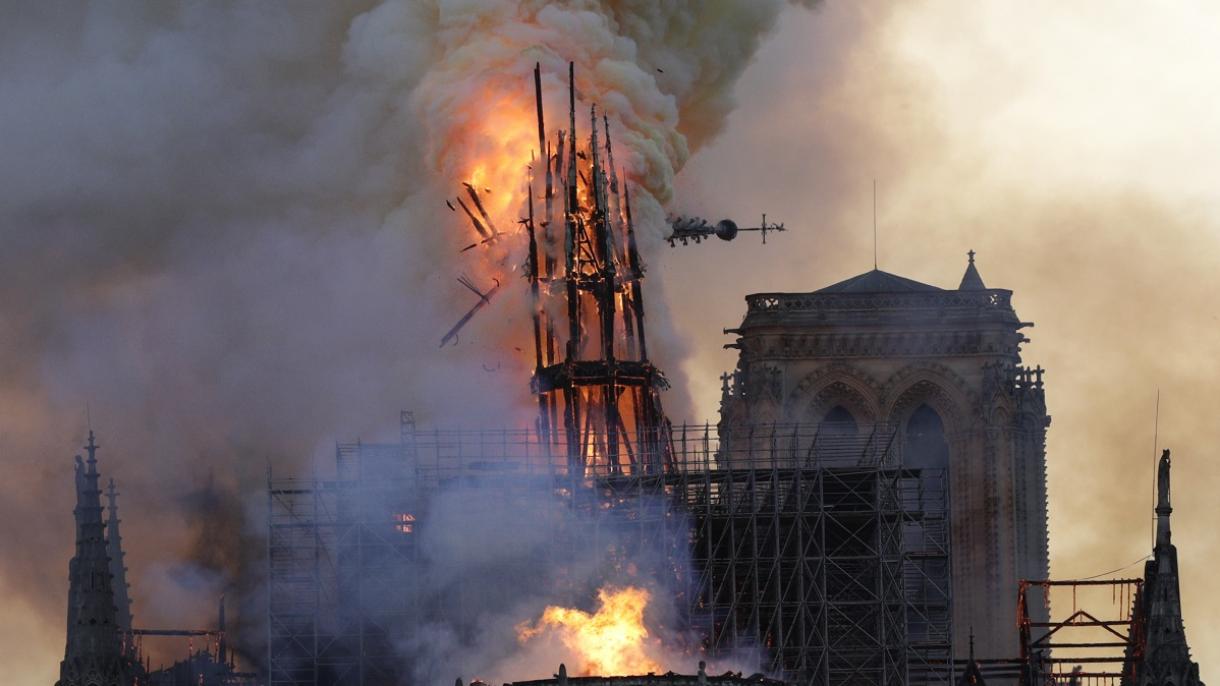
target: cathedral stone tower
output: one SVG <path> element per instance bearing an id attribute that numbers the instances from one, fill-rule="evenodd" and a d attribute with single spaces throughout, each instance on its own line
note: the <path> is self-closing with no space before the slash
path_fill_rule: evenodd
<path id="1" fill-rule="evenodd" d="M 1051 418 L 1046 413 L 1041 369 L 1023 367 L 1019 353 L 1025 327 L 1011 306 L 1011 291 L 986 287 L 975 264 L 973 250 L 958 289 L 943 289 L 875 270 L 810 293 L 763 293 L 747 296 L 748 311 L 732 345 L 740 351 L 737 371 L 726 379 L 721 411 L 721 435 L 737 441 L 742 428 L 769 424 L 814 427 L 814 436 L 865 434 L 890 443 L 906 468 L 946 469 L 949 475 L 953 622 L 958 657 L 966 657 L 965 638 L 971 628 L 981 638 L 976 648 L 980 658 L 1013 657 L 1019 648 L 1015 619 L 1018 579 L 1046 579 L 1048 567 L 1044 437 Z"/>
<path id="2" fill-rule="evenodd" d="M 124 654 L 112 581 L 112 572 L 102 513 L 96 455 L 97 447 L 91 430 L 86 448 L 88 457 L 84 462 L 77 455 L 75 476 L 77 496 L 77 505 L 74 511 L 76 523 L 76 551 L 69 564 L 68 626 L 65 653 L 57 686 L 132 686 L 131 664 Z"/>

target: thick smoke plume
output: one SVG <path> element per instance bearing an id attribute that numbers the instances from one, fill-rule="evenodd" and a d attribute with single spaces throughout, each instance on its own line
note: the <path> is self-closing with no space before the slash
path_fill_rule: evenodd
<path id="1" fill-rule="evenodd" d="M 644 248 L 655 246 L 674 175 L 696 149 L 716 135 L 733 105 L 732 86 L 785 5 L 778 2 L 336 1 L 304 7 L 245 1 L 214 4 L 130 0 L 104 5 L 46 1 L 7 9 L 0 30 L 0 318 L 0 443 L 9 473 L 0 489 L 0 593 L 20 640 L 0 641 L 0 663 L 17 666 L 16 682 L 49 682 L 61 653 L 66 562 L 71 553 L 71 454 L 84 435 L 87 405 L 102 442 L 102 470 L 119 481 L 137 624 L 162 626 L 206 624 L 221 590 L 243 590 L 241 641 L 258 649 L 257 545 L 266 472 L 306 473 L 343 437 L 385 438 L 399 408 L 412 408 L 421 421 L 445 426 L 519 425 L 527 394 L 517 341 L 525 323 L 511 296 L 472 323 L 457 348 L 436 350 L 440 335 L 470 303 L 453 278 L 465 270 L 482 279 L 490 265 L 512 270 L 512 254 L 463 261 L 457 254 L 468 228 L 442 204 L 483 160 L 501 212 L 511 217 L 530 149 L 511 136 L 522 109 L 529 113 L 528 70 L 542 62 L 549 102 L 561 91 L 564 64 L 575 60 L 582 107 L 595 102 L 608 113 L 650 237 Z M 666 327 L 665 307 L 653 287 L 650 317 L 657 358 L 681 387 L 679 334 Z M 675 392 L 668 408 L 682 415 L 689 403 Z"/>

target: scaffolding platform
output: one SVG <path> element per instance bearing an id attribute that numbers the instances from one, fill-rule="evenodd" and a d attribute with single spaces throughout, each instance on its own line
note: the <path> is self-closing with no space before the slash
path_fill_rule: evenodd
<path id="1" fill-rule="evenodd" d="M 464 486 L 493 484 L 502 507 L 547 497 L 611 532 L 630 531 L 640 545 L 669 554 L 680 570 L 669 582 L 682 622 L 699 637 L 706 657 L 756 655 L 757 671 L 791 683 L 811 686 L 940 683 L 952 682 L 949 503 L 945 473 L 904 468 L 895 442 L 883 426 L 866 435 L 823 437 L 810 425 L 733 427 L 733 440 L 723 440 L 713 425 L 668 428 L 669 469 L 658 473 L 625 474 L 611 468 L 568 474 L 567 451 L 527 431 L 420 431 L 404 416 L 402 440 L 396 444 L 339 444 L 334 475 L 268 479 L 269 681 L 270 686 L 328 686 L 397 683 L 408 680 L 413 639 L 447 608 L 428 606 L 411 581 L 421 567 L 419 537 L 428 531 L 430 508 L 439 494 Z M 554 558 L 536 564 L 564 564 L 569 534 L 556 522 Z M 445 603 L 478 602 L 459 588 Z"/>

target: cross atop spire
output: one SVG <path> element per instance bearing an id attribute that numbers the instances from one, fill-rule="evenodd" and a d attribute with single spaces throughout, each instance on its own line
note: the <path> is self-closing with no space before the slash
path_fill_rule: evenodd
<path id="1" fill-rule="evenodd" d="M 972 249 L 968 251 L 969 264 L 974 264 L 974 258 L 976 254 L 974 250 Z"/>
<path id="2" fill-rule="evenodd" d="M 94 433 L 90 428 L 88 436 L 88 443 L 84 447 L 88 454 L 88 461 L 91 465 L 96 465 L 97 459 L 96 461 L 95 453 L 100 446 L 96 444 L 94 434 Z M 96 471 L 95 467 L 91 466 L 90 468 L 91 472 Z"/>
<path id="3" fill-rule="evenodd" d="M 966 667 L 964 671 L 957 681 L 957 686 L 986 686 L 986 681 L 976 660 L 974 651 L 975 641 L 973 626 L 971 625 L 969 631 L 969 656 Z"/>

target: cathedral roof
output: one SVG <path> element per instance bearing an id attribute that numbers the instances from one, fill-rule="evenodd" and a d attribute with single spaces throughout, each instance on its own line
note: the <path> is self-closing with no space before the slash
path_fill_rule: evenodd
<path id="1" fill-rule="evenodd" d="M 873 268 L 875 269 L 820 289 L 814 292 L 831 294 L 840 293 L 890 293 L 933 292 L 944 291 L 944 289 Z M 987 290 L 974 261 L 975 251 L 968 251 L 969 263 L 957 290 Z"/>
<path id="2" fill-rule="evenodd" d="M 935 292 L 943 289 L 876 269 L 831 285 L 815 291 L 817 293 L 885 293 L 908 292 Z"/>

